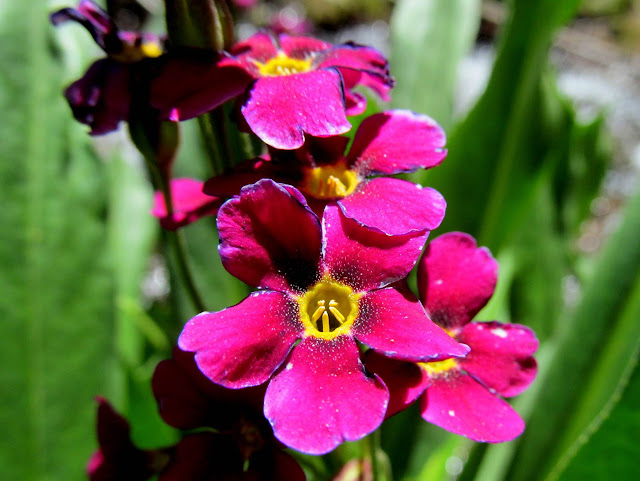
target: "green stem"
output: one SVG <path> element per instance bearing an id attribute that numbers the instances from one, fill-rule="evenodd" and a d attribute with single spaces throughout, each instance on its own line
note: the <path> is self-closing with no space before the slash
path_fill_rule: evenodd
<path id="1" fill-rule="evenodd" d="M 224 164 L 221 152 L 220 144 L 217 137 L 214 127 L 214 122 L 210 114 L 205 114 L 198 117 L 198 122 L 210 167 L 212 171 L 212 175 L 216 175 L 221 174 L 224 170 Z"/>
<path id="2" fill-rule="evenodd" d="M 380 448 L 381 442 L 380 430 L 378 429 L 364 439 L 365 456 L 364 457 L 369 460 L 371 468 L 371 481 L 381 481 L 380 468 L 378 457 L 378 452 Z"/>
<path id="3" fill-rule="evenodd" d="M 206 310 L 205 306 L 195 284 L 191 270 L 187 261 L 186 244 L 181 230 L 168 231 L 168 236 L 177 260 L 179 270 L 184 282 L 188 293 L 196 309 L 201 312 Z M 156 182 L 162 191 L 168 216 L 173 216 L 174 210 L 172 194 L 170 188 L 170 175 L 168 171 L 157 166 L 153 159 L 150 159 L 145 156 L 149 170 Z"/>

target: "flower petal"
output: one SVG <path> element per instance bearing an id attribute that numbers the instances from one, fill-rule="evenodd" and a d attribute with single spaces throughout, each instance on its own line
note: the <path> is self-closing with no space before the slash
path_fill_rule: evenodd
<path id="1" fill-rule="evenodd" d="M 460 361 L 461 367 L 491 389 L 506 397 L 514 396 L 524 391 L 535 378 L 537 371 L 537 364 L 532 355 L 537 350 L 538 341 L 533 331 L 527 327 L 521 325 L 492 322 L 483 323 L 475 322 L 466 325 L 457 337 L 459 341 L 467 344 L 471 347 L 471 351 L 465 359 Z"/>
<path id="2" fill-rule="evenodd" d="M 365 353 L 365 365 L 367 370 L 376 374 L 380 377 L 389 390 L 390 398 L 386 416 L 388 418 L 399 412 L 403 411 L 419 397 L 432 382 L 424 370 L 420 368 L 417 364 L 390 358 L 379 353 L 371 349 Z"/>
<path id="3" fill-rule="evenodd" d="M 305 481 L 306 477 L 303 470 L 295 459 L 287 453 L 277 449 L 266 449 L 266 448 L 251 457 L 247 474 L 247 481 L 273 481 L 277 480 L 288 481 Z M 250 477 L 248 476 L 255 473 L 256 477 Z"/>
<path id="4" fill-rule="evenodd" d="M 265 385 L 243 389 L 228 389 L 213 383 L 200 371 L 195 361 L 193 353 L 181 351 L 177 347 L 174 351 L 174 358 L 161 361 L 157 366 L 152 377 L 152 389 L 157 402 L 160 415 L 167 424 L 180 429 L 193 429 L 205 426 L 213 427 L 219 430 L 231 429 L 232 424 L 246 413 L 262 413 Z"/>
<path id="5" fill-rule="evenodd" d="M 520 435 L 524 429 L 524 422 L 517 413 L 508 403 L 497 396 L 492 394 L 483 386 L 468 375 L 452 372 L 447 376 L 442 376 L 432 380 L 432 384 L 421 399 L 421 408 L 422 416 L 425 420 L 456 434 L 465 436 L 475 441 L 495 443 L 509 441 Z"/>
<path id="6" fill-rule="evenodd" d="M 301 291 L 316 281 L 319 275 L 318 268 L 321 249 L 321 232 L 319 219 L 302 201 L 301 193 L 299 198 L 288 191 L 286 187 L 265 178 L 255 184 L 244 187 L 239 196 L 226 202 L 220 209 L 217 221 L 221 241 L 219 251 L 223 265 L 231 274 L 249 285 L 281 291 L 296 290 Z"/>
<path id="7" fill-rule="evenodd" d="M 200 370 L 215 383 L 234 389 L 263 384 L 284 360 L 296 339 L 301 335 L 304 326 L 298 321 L 298 304 L 283 293 L 268 291 L 259 291 L 252 294 L 240 303 L 232 307 L 213 313 L 205 312 L 191 319 L 185 326 L 178 340 L 179 349 L 196 353 L 196 362 Z"/>
<path id="8" fill-rule="evenodd" d="M 243 116 L 253 132 L 266 143 L 278 149 L 295 149 L 304 145 L 304 134 L 324 137 L 346 133 L 352 126 L 346 119 L 342 80 L 340 75 L 335 69 L 326 69 L 285 76 L 259 78 L 251 89 L 247 99 L 241 109 Z"/>
<path id="9" fill-rule="evenodd" d="M 377 376 L 371 377 L 367 375 L 359 358 L 359 350 L 354 340 L 346 336 L 340 336 L 330 341 L 308 337 L 295 347 L 284 369 L 278 372 L 268 386 L 265 398 L 265 415 L 273 427 L 275 436 L 289 447 L 310 454 L 323 454 L 330 451 L 342 442 L 360 439 L 377 428 L 382 421 L 387 407 L 388 395 L 387 389 Z"/>
<path id="10" fill-rule="evenodd" d="M 447 329 L 462 326 L 469 322 L 488 301 L 493 293 L 497 281 L 498 265 L 487 248 L 478 248 L 474 239 L 466 233 L 453 232 L 442 235 L 429 243 L 420 261 L 418 268 L 418 290 L 421 301 L 434 322 Z"/>
<path id="11" fill-rule="evenodd" d="M 199 219 L 206 216 L 215 216 L 224 200 L 203 193 L 203 182 L 195 179 L 185 178 L 171 179 L 170 184 L 173 206 L 173 215 L 169 217 L 166 207 L 164 196 L 161 191 L 157 191 L 154 195 L 154 205 L 151 214 L 160 220 L 160 225 L 164 228 L 170 230 L 174 230 L 194 222 Z"/>
<path id="12" fill-rule="evenodd" d="M 426 240 L 427 235 L 423 233 L 398 236 L 390 236 L 371 230 L 344 216 L 336 204 L 329 204 L 325 209 L 323 219 L 323 258 L 325 267 L 332 276 L 357 290 L 366 291 L 382 287 L 405 277 L 413 267 Z"/>
<path id="13" fill-rule="evenodd" d="M 131 100 L 130 88 L 131 72 L 129 66 L 121 64 L 109 58 L 104 58 L 93 63 L 84 76 L 70 85 L 65 91 L 65 97 L 76 120 L 91 127 L 90 135 L 102 135 L 117 130 L 119 122 L 128 119 Z"/>
<path id="14" fill-rule="evenodd" d="M 289 58 L 305 59 L 313 54 L 327 49 L 332 47 L 332 45 L 319 39 L 308 37 L 293 36 L 286 34 L 282 34 L 278 36 L 281 49 Z"/>
<path id="15" fill-rule="evenodd" d="M 278 52 L 276 45 L 274 45 L 273 38 L 267 32 L 258 32 L 247 39 L 236 43 L 232 48 L 230 52 L 233 56 L 237 57 L 243 61 L 256 61 L 261 63 L 265 63 L 270 59 L 277 56 Z"/>
<path id="16" fill-rule="evenodd" d="M 399 179 L 383 177 L 364 181 L 360 183 L 354 192 L 338 202 L 344 214 L 359 223 L 388 235 L 399 235 L 433 230 L 438 227 L 444 218 L 447 203 L 439 192 L 429 187 L 422 187 L 416 184 Z"/>
<path id="17" fill-rule="evenodd" d="M 160 60 L 164 62 L 158 75 L 151 81 L 150 92 L 150 102 L 152 106 L 159 110 L 162 118 L 177 121 L 190 119 L 212 110 L 228 100 L 242 94 L 253 80 L 253 76 L 238 64 L 218 65 L 215 59 L 198 59 L 176 56 Z"/>
<path id="18" fill-rule="evenodd" d="M 360 312 L 352 328 L 355 336 L 359 341 L 391 357 L 418 362 L 466 355 L 470 351 L 467 346 L 456 341 L 429 319 L 419 302 L 407 287 L 396 284 L 395 286 L 367 293 L 360 301 Z"/>
<path id="19" fill-rule="evenodd" d="M 440 164 L 447 154 L 445 149 L 446 137 L 442 128 L 432 119 L 425 115 L 417 114 L 407 110 L 392 110 L 368 116 L 362 123 L 358 129 L 348 156 L 351 165 L 355 163 L 360 173 L 364 176 L 371 174 L 394 174 L 404 172 L 413 172 L 420 168 L 430 168 Z"/>

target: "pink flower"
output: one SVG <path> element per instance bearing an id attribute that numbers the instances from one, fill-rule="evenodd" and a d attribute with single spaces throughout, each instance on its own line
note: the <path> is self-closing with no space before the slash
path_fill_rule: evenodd
<path id="1" fill-rule="evenodd" d="M 134 446 L 130 437 L 130 427 L 128 422 L 114 410 L 112 406 L 103 398 L 98 398 L 97 432 L 99 448 L 92 456 L 87 465 L 87 471 L 90 481 L 143 481 L 162 470 L 168 463 L 170 458 L 168 450 L 142 450 Z"/>
<path id="2" fill-rule="evenodd" d="M 228 173 L 208 180 L 204 188 L 205 193 L 226 198 L 237 193 L 241 186 L 265 178 L 292 185 L 303 192 L 313 210 L 320 216 L 328 202 L 336 202 L 345 216 L 363 225 L 389 235 L 398 235 L 434 229 L 439 226 L 445 214 L 446 202 L 436 190 L 399 179 L 388 177 L 367 177 L 413 172 L 420 168 L 429 168 L 439 165 L 446 156 L 444 132 L 436 122 L 429 117 L 404 110 L 393 110 L 370 116 L 362 121 L 349 152 L 345 154 L 348 137 L 308 138 L 304 146 L 295 152 L 272 149 L 270 155 L 242 163 Z"/>
<path id="3" fill-rule="evenodd" d="M 119 30 L 104 10 L 90 0 L 81 0 L 76 8 L 64 8 L 50 15 L 51 22 L 55 25 L 69 21 L 74 21 L 84 26 L 108 56 L 93 63 L 83 77 L 70 85 L 64 92 L 76 120 L 91 127 L 90 135 L 101 135 L 116 130 L 120 121 L 127 120 L 131 104 L 134 80 L 139 68 L 145 59 L 157 57 L 162 53 L 162 43 L 157 36 Z"/>
<path id="4" fill-rule="evenodd" d="M 363 112 L 366 106 L 366 97 L 351 90 L 357 85 L 367 86 L 387 101 L 393 81 L 389 75 L 386 59 L 375 49 L 349 43 L 335 46 L 313 38 L 280 35 L 275 39 L 265 33 L 258 33 L 244 41 L 237 43 L 227 55 L 216 61 L 200 61 L 184 58 L 174 58 L 167 62 L 163 70 L 153 83 L 151 90 L 151 103 L 164 113 L 165 117 L 175 121 L 188 119 L 212 110 L 227 100 L 243 93 L 240 110 L 250 129 L 267 144 L 280 149 L 294 149 L 303 146 L 305 134 L 322 137 L 346 133 L 352 127 L 345 116 Z"/>
<path id="5" fill-rule="evenodd" d="M 373 353 L 367 358 L 367 367 L 381 376 L 390 389 L 391 397 L 388 416 L 402 410 L 420 396 L 420 409 L 424 419 L 449 431 L 483 442 L 505 442 L 522 434 L 525 425 L 521 418 L 501 396 L 512 397 L 524 391 L 534 379 L 537 371 L 536 362 L 532 355 L 537 350 L 538 342 L 533 332 L 525 326 L 495 322 L 470 322 L 478 311 L 487 303 L 493 293 L 497 279 L 498 264 L 486 248 L 477 248 L 475 241 L 471 236 L 461 233 L 448 233 L 433 240 L 428 246 L 418 266 L 418 286 L 421 300 L 432 320 L 442 327 L 455 339 L 468 345 L 471 350 L 465 358 L 422 363 L 405 363 L 389 360 Z"/>
<path id="6" fill-rule="evenodd" d="M 181 349 L 194 352 L 199 369 L 216 384 L 236 389 L 268 383 L 264 404 L 264 412 L 279 440 L 294 449 L 313 454 L 327 453 L 343 441 L 359 439 L 377 428 L 384 418 L 389 394 L 379 377 L 366 372 L 361 362 L 358 341 L 388 356 L 418 362 L 465 355 L 469 348 L 454 340 L 429 320 L 416 298 L 396 281 L 405 277 L 415 263 L 426 238 L 423 232 L 392 237 L 368 230 L 344 216 L 336 205 L 327 205 L 322 221 L 310 210 L 301 194 L 295 188 L 266 179 L 242 189 L 240 196 L 226 202 L 220 209 L 217 222 L 221 240 L 219 251 L 224 266 L 235 277 L 260 289 L 235 306 L 213 313 L 205 312 L 191 319 L 181 333 L 178 344 Z"/>
<path id="7" fill-rule="evenodd" d="M 282 445 L 275 440 L 271 428 L 262 414 L 262 409 L 265 390 L 263 386 L 236 390 L 231 390 L 212 383 L 198 370 L 192 354 L 175 349 L 173 359 L 160 362 L 153 375 L 152 386 L 162 418 L 171 426 L 184 430 L 198 429 L 205 427 L 214 428 L 216 432 L 186 436 L 177 446 L 172 462 L 158 481 L 172 481 L 176 480 L 193 481 L 215 479 L 245 479 L 268 481 L 278 479 L 294 481 L 305 481 L 304 473 L 295 460 L 281 449 Z"/>
<path id="8" fill-rule="evenodd" d="M 152 215 L 158 218 L 162 227 L 169 230 L 175 230 L 186 225 L 190 224 L 203 217 L 216 215 L 220 206 L 225 200 L 207 195 L 202 192 L 203 182 L 195 179 L 185 178 L 177 178 L 170 181 L 170 188 L 172 196 L 173 210 L 173 216 L 168 214 L 163 193 L 158 190 L 154 195 L 154 205 L 151 211 Z"/>

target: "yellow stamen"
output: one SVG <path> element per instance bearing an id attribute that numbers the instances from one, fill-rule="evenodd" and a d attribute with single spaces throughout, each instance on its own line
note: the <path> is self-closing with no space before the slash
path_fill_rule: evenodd
<path id="1" fill-rule="evenodd" d="M 277 56 L 268 60 L 265 64 L 257 61 L 254 62 L 262 76 L 284 76 L 311 71 L 312 58 L 302 59 L 297 59 L 289 57 L 283 52 L 279 52 Z"/>
<path id="2" fill-rule="evenodd" d="M 334 280 L 327 275 L 298 299 L 300 310 L 300 319 L 305 327 L 305 335 L 330 340 L 342 334 L 348 333 L 359 312 L 359 299 L 363 297 L 361 293 L 354 293 L 350 287 Z"/>
<path id="3" fill-rule="evenodd" d="M 454 369 L 455 369 L 459 366 L 454 358 L 450 358 L 442 361 L 437 361 L 422 363 L 418 363 L 429 375 L 436 376 L 441 376 Z"/>
<path id="4" fill-rule="evenodd" d="M 356 188 L 360 180 L 356 171 L 347 168 L 345 160 L 332 165 L 305 169 L 302 189 L 307 193 L 316 198 L 325 199 L 343 198 L 352 193 Z"/>

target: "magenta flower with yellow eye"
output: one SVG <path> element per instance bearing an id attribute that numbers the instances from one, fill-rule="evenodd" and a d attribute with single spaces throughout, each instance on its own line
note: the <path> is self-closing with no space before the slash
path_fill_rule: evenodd
<path id="1" fill-rule="evenodd" d="M 322 137 L 345 133 L 352 127 L 345 116 L 362 113 L 366 106 L 366 98 L 352 89 L 359 84 L 367 87 L 387 101 L 393 81 L 389 74 L 387 60 L 375 49 L 350 43 L 333 45 L 314 38 L 294 37 L 282 34 L 275 38 L 265 33 L 258 33 L 238 43 L 226 54 L 215 60 L 201 60 L 175 57 L 169 60 L 151 85 L 151 100 L 153 105 L 161 110 L 166 118 L 177 121 L 196 117 L 215 108 L 227 100 L 240 94 L 241 113 L 249 128 L 268 145 L 281 149 L 295 149 L 303 146 L 305 134 Z"/>
<path id="2" fill-rule="evenodd" d="M 359 127 L 349 151 L 345 152 L 348 141 L 347 137 L 309 138 L 303 147 L 295 151 L 271 150 L 269 155 L 240 164 L 225 175 L 216 176 L 205 183 L 204 192 L 212 196 L 227 197 L 236 194 L 243 185 L 265 178 L 292 185 L 304 193 L 311 208 L 320 216 L 328 203 L 335 201 L 345 216 L 367 227 L 389 235 L 402 235 L 407 233 L 432 230 L 439 226 L 445 214 L 446 202 L 440 193 L 430 187 L 421 187 L 407 181 L 386 176 L 394 174 L 413 172 L 421 168 L 427 169 L 439 165 L 446 156 L 446 136 L 440 126 L 430 117 L 405 110 L 392 110 L 372 115 L 365 119 Z"/>
<path id="3" fill-rule="evenodd" d="M 463 233 L 453 232 L 441 236 L 430 242 L 418 266 L 418 287 L 421 300 L 431 319 L 457 340 L 469 346 L 471 352 L 464 358 L 422 363 L 409 363 L 392 360 L 373 353 L 367 353 L 366 367 L 380 375 L 392 394 L 387 416 L 391 416 L 406 407 L 419 397 L 421 414 L 424 419 L 449 431 L 482 442 L 502 442 L 511 440 L 521 434 L 525 424 L 518 414 L 502 397 L 511 397 L 523 392 L 535 378 L 537 366 L 533 355 L 537 349 L 538 342 L 532 330 L 523 325 L 494 322 L 470 322 L 479 310 L 488 302 L 496 285 L 498 264 L 486 248 L 478 248 L 473 237 Z"/>
<path id="4" fill-rule="evenodd" d="M 128 119 L 134 89 L 133 84 L 137 71 L 145 60 L 161 56 L 163 48 L 161 39 L 155 35 L 120 30 L 106 12 L 91 0 L 81 0 L 76 8 L 65 8 L 55 12 L 49 17 L 55 26 L 68 21 L 74 21 L 85 27 L 108 56 L 93 63 L 82 78 L 72 83 L 65 91 L 65 96 L 77 121 L 90 126 L 90 135 L 101 135 L 116 130 L 120 122 Z"/>
<path id="5" fill-rule="evenodd" d="M 216 312 L 205 312 L 191 319 L 180 334 L 178 345 L 183 350 L 194 352 L 198 368 L 213 382 L 231 388 L 241 388 L 268 383 L 264 404 L 264 412 L 279 440 L 294 449 L 313 454 L 326 453 L 345 440 L 356 440 L 375 430 L 383 420 L 389 398 L 387 388 L 379 378 L 366 372 L 360 359 L 359 342 L 387 356 L 417 362 L 465 355 L 469 350 L 431 322 L 416 298 L 396 281 L 404 278 L 414 265 L 426 239 L 424 232 L 390 236 L 369 230 L 343 215 L 337 205 L 327 205 L 321 221 L 309 208 L 300 192 L 293 188 L 266 179 L 243 188 L 239 196 L 226 202 L 219 211 L 218 225 L 221 241 L 219 251 L 224 266 L 235 277 L 260 289 L 235 306 Z"/>

